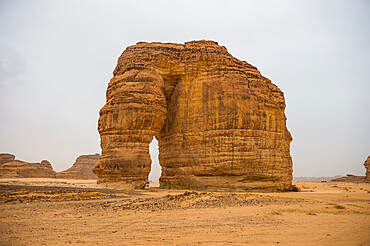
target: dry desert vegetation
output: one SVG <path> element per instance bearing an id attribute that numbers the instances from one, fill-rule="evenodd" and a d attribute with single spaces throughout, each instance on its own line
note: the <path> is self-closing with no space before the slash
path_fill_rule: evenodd
<path id="1" fill-rule="evenodd" d="M 320 182 L 295 182 L 302 192 L 268 193 L 211 192 L 154 189 L 129 191 L 101 189 L 95 180 L 73 180 L 28 178 L 30 179 L 0 179 L 0 229 L 1 245 L 370 245 L 370 184 L 362 183 Z"/>

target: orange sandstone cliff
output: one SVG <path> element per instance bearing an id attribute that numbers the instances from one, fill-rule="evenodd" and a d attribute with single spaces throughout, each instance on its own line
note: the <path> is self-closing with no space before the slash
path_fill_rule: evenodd
<path id="1" fill-rule="evenodd" d="M 93 154 L 89 155 L 82 155 L 78 157 L 73 165 L 73 166 L 66 170 L 56 174 L 57 179 L 58 178 L 67 179 L 95 179 L 99 178 L 92 172 L 92 169 L 96 163 L 100 156 L 99 154 Z"/>
<path id="2" fill-rule="evenodd" d="M 178 189 L 227 190 L 249 190 L 253 189 L 280 190 L 290 189 L 292 180 L 292 160 L 290 154 L 290 143 L 293 139 L 286 126 L 284 93 L 253 66 L 230 55 L 225 47 L 218 45 L 215 41 L 190 41 L 184 44 L 162 43 L 147 43 L 141 42 L 127 48 L 122 54 L 119 59 L 106 93 L 107 100 L 100 112 L 98 127 L 101 138 L 102 155 L 93 169 L 102 182 L 125 182 L 128 188 L 142 188 L 147 180 L 151 164 L 148 146 L 154 135 L 158 139 L 162 174 L 160 181 L 162 187 Z"/>

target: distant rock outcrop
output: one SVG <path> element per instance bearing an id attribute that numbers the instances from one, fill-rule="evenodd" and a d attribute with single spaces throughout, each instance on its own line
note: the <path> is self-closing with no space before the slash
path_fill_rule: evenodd
<path id="1" fill-rule="evenodd" d="M 337 176 L 329 177 L 293 177 L 293 182 L 328 182 L 334 179 L 336 179 L 344 177 L 343 175 L 335 175 Z"/>
<path id="2" fill-rule="evenodd" d="M 10 154 L 2 153 L 4 154 L 0 154 L 0 178 L 55 178 L 56 173 L 53 169 L 49 161 L 44 160 L 40 163 L 29 163 L 24 161 L 16 160 L 14 155 Z"/>
<path id="3" fill-rule="evenodd" d="M 370 155 L 369 155 L 366 160 L 364 164 L 364 165 L 366 169 L 366 178 L 369 179 L 370 179 Z"/>
<path id="4" fill-rule="evenodd" d="M 364 163 L 364 165 L 366 169 L 366 176 L 358 176 L 350 174 L 346 174 L 348 175 L 345 177 L 340 178 L 331 180 L 331 181 L 340 182 L 351 182 L 358 183 L 363 182 L 370 183 L 370 175 L 369 171 L 370 165 L 370 156 L 368 156 Z"/>
<path id="5" fill-rule="evenodd" d="M 1 165 L 8 162 L 15 160 L 15 156 L 11 154 L 3 153 L 1 154 L 0 155 L 0 165 Z"/>
<path id="6" fill-rule="evenodd" d="M 90 155 L 82 155 L 78 157 L 72 167 L 66 170 L 56 174 L 57 179 L 58 178 L 69 179 L 98 179 L 98 178 L 92 171 L 92 169 L 96 163 L 100 156 L 99 154 L 92 154 Z"/>
<path id="7" fill-rule="evenodd" d="M 149 144 L 155 135 L 159 142 L 159 160 L 162 166 L 161 187 L 177 189 L 221 190 L 249 190 L 253 189 L 276 190 L 288 190 L 292 188 L 292 160 L 290 154 L 290 143 L 293 139 L 286 126 L 285 103 L 283 92 L 268 79 L 261 75 L 257 68 L 232 56 L 224 46 L 220 46 L 217 42 L 201 40 L 188 42 L 184 44 L 162 43 L 147 43 L 141 42 L 127 48 L 120 57 L 107 89 L 107 102 L 101 110 L 98 128 L 101 138 L 102 155 L 93 170 L 103 182 L 119 182 L 127 184 L 128 188 L 142 188 L 147 181 L 150 168 Z"/>

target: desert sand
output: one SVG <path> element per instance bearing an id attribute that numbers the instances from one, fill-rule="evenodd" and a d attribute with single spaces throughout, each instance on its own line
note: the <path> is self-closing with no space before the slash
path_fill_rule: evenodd
<path id="1" fill-rule="evenodd" d="M 325 183 L 313 182 L 299 182 L 293 183 L 300 188 L 302 192 L 268 193 L 243 193 L 177 191 L 158 189 L 127 191 L 102 189 L 94 180 L 26 179 L 0 179 L 0 231 L 1 245 L 370 245 L 370 184 L 330 182 Z"/>

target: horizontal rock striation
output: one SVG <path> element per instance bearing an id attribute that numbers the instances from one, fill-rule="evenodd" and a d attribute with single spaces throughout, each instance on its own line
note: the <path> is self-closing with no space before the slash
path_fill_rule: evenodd
<path id="1" fill-rule="evenodd" d="M 78 157 L 72 167 L 64 171 L 60 172 L 56 174 L 56 178 L 69 179 L 98 179 L 98 178 L 92 171 L 92 169 L 95 165 L 100 156 L 99 154 L 93 154 L 89 155 L 82 155 Z"/>
<path id="2" fill-rule="evenodd" d="M 11 154 L 3 153 L 1 154 L 0 155 L 0 165 L 1 165 L 8 162 L 15 160 L 15 156 Z"/>
<path id="3" fill-rule="evenodd" d="M 292 162 L 290 154 L 290 143 L 293 139 L 286 127 L 285 106 L 284 96 L 280 89 L 269 80 L 261 75 L 257 68 L 230 55 L 225 48 L 212 41 L 190 41 L 184 44 L 158 43 L 139 43 L 127 48 L 120 57 L 107 90 L 107 102 L 100 112 L 98 128 L 101 138 L 102 155 L 93 170 L 102 181 L 119 181 L 127 183 L 129 188 L 140 188 L 146 183 L 150 168 L 150 159 L 148 145 L 154 135 L 159 140 L 160 162 L 162 167 L 161 186 L 174 189 L 243 190 L 257 189 L 282 190 L 291 189 L 292 173 Z"/>
<path id="4" fill-rule="evenodd" d="M 54 178 L 56 174 L 51 165 L 49 161 L 44 160 L 40 163 L 29 163 L 24 161 L 16 160 L 14 155 L 8 154 L 0 154 L 0 178 Z"/>

